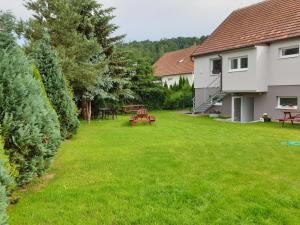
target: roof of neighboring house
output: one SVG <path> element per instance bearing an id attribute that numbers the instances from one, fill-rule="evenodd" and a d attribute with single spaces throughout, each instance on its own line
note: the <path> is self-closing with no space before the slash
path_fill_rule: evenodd
<path id="1" fill-rule="evenodd" d="M 202 45 L 197 48 L 193 55 L 202 55 L 212 53 L 214 53 L 262 44 L 294 37 L 300 37 L 300 0 L 264 0 L 265 1 L 234 11 L 212 34 Z"/>
<path id="2" fill-rule="evenodd" d="M 194 46 L 189 48 L 175 51 L 166 53 L 154 64 L 154 75 L 159 77 L 173 75 L 188 74 L 192 74 L 194 71 L 194 63 L 192 60 L 191 56 L 197 47 L 198 46 Z"/>

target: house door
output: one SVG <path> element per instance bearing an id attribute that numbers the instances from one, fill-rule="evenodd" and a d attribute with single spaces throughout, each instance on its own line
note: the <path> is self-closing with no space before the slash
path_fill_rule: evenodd
<path id="1" fill-rule="evenodd" d="M 254 97 L 244 96 L 239 96 L 237 97 L 232 97 L 232 121 L 236 122 L 240 122 L 244 123 L 245 122 L 249 122 L 254 120 Z"/>
<path id="2" fill-rule="evenodd" d="M 240 97 L 233 97 L 232 102 L 233 100 L 232 105 L 232 120 L 235 122 L 241 122 L 241 116 L 242 98 Z"/>

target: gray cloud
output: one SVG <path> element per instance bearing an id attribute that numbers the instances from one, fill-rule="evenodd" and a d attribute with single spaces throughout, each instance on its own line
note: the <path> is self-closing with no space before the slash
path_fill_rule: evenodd
<path id="1" fill-rule="evenodd" d="M 179 36 L 198 36 L 211 33 L 223 19 L 224 20 L 233 10 L 255 3 L 262 1 L 260 0 L 183 0 L 99 0 L 105 7 L 116 7 L 116 11 L 114 13 L 116 16 L 114 22 L 120 26 L 118 34 L 127 34 L 127 41 L 136 40 L 143 40 L 147 39 L 156 40 L 163 38 L 167 38 Z M 25 9 L 23 5 L 23 0 L 0 0 L 0 8 L 5 10 L 10 9 L 18 17 L 26 19 L 30 16 L 30 12 Z"/>

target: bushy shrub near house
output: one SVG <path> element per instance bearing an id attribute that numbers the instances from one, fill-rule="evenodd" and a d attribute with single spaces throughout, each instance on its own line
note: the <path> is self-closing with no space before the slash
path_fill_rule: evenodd
<path id="1" fill-rule="evenodd" d="M 5 153 L 8 155 L 10 163 L 15 167 L 18 173 L 16 179 L 17 185 L 22 185 L 30 181 L 34 176 L 43 174 L 60 143 L 61 138 L 58 118 L 54 110 L 50 107 L 44 96 L 41 88 L 39 82 L 34 78 L 31 64 L 27 59 L 24 53 L 16 43 L 9 29 L 7 29 L 3 32 L 0 32 L 0 119 L 1 128 L 0 133 L 3 139 Z M 0 15 L 0 23 L 3 19 L 3 15 Z"/>
<path id="2" fill-rule="evenodd" d="M 162 86 L 161 84 L 155 83 L 154 77 L 150 75 L 135 75 L 132 79 L 132 89 L 135 94 L 135 99 L 136 103 L 146 104 L 148 108 L 153 109 L 162 109 L 164 105 L 166 98 L 167 89 Z"/>
<path id="3" fill-rule="evenodd" d="M 187 79 L 181 78 L 180 77 L 179 83 L 172 86 L 168 89 L 166 100 L 164 105 L 165 109 L 181 109 L 190 108 L 193 106 L 194 88 L 194 87 L 190 85 Z"/>
<path id="4" fill-rule="evenodd" d="M 58 57 L 55 51 L 51 49 L 50 40 L 50 36 L 44 36 L 42 39 L 33 44 L 32 52 L 31 55 L 34 60 L 37 67 L 40 72 L 41 78 L 45 88 L 48 97 L 51 103 L 58 115 L 60 123 L 60 129 L 62 138 L 67 138 L 72 136 L 76 131 L 79 126 L 79 121 L 77 117 L 77 111 L 75 103 L 72 98 L 72 96 L 67 84 L 67 82 L 62 72 L 61 65 L 60 67 Z"/>

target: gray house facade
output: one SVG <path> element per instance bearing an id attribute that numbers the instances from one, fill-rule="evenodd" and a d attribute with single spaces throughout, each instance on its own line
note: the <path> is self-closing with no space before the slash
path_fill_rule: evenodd
<path id="1" fill-rule="evenodd" d="M 194 53 L 195 85 L 195 100 L 194 113 L 208 113 L 212 111 L 220 111 L 223 115 L 231 117 L 233 121 L 246 122 L 258 120 L 266 113 L 274 119 L 283 117 L 283 110 L 296 111 L 300 109 L 300 5 L 298 0 L 268 0 L 233 12 L 216 30 Z"/>

